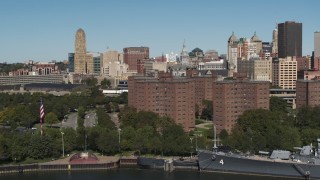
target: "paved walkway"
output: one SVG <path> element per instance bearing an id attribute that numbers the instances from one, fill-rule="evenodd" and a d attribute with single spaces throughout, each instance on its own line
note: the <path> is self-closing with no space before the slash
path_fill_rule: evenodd
<path id="1" fill-rule="evenodd" d="M 119 161 L 119 157 L 117 156 L 99 156 L 95 154 L 99 160 L 99 163 L 106 163 L 115 162 Z M 70 156 L 63 159 L 60 159 L 48 162 L 42 163 L 38 163 L 41 164 L 69 164 L 69 161 L 73 154 L 71 155 Z"/>
<path id="2" fill-rule="evenodd" d="M 200 124 L 196 125 L 197 128 L 210 129 L 208 126 L 209 125 L 211 125 L 212 127 L 213 123 L 214 122 L 207 122 Z"/>

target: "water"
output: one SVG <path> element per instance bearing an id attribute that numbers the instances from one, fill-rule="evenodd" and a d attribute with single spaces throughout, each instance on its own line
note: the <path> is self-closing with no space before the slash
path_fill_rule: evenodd
<path id="1" fill-rule="evenodd" d="M 255 179 L 264 180 L 283 180 L 284 178 L 261 177 L 253 176 L 236 175 L 232 174 L 214 173 L 204 172 L 190 171 L 186 171 L 176 170 L 171 173 L 168 173 L 161 170 L 141 169 L 113 169 L 111 170 L 102 170 L 80 171 L 60 171 L 32 172 L 28 172 L 20 174 L 0 174 L 0 179 L 3 180 L 164 180 L 162 179 L 171 180 L 257 180 Z"/>

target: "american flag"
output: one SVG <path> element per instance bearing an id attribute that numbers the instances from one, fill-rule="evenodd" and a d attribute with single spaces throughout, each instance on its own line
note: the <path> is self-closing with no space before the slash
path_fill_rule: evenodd
<path id="1" fill-rule="evenodd" d="M 42 98 L 41 96 L 40 101 L 40 122 L 41 136 L 43 132 L 42 128 L 42 126 L 44 115 L 44 108 Z"/>

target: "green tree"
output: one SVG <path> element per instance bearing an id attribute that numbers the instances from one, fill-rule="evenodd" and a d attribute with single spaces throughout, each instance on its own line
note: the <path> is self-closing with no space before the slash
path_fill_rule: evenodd
<path id="1" fill-rule="evenodd" d="M 98 82 L 97 78 L 91 77 L 92 78 L 88 78 L 85 80 L 85 84 L 91 87 L 94 86 L 96 86 Z"/>
<path id="2" fill-rule="evenodd" d="M 37 134 L 36 134 L 31 137 L 29 144 L 28 152 L 28 156 L 35 159 L 42 159 L 46 158 L 53 157 L 54 153 L 54 147 L 53 140 L 51 137 L 44 135 L 46 136 L 40 136 Z"/>
<path id="3" fill-rule="evenodd" d="M 136 133 L 134 128 L 130 126 L 126 126 L 128 127 L 124 127 L 121 132 L 121 148 L 124 150 L 136 150 L 137 148 L 136 144 L 135 143 L 136 137 Z"/>
<path id="4" fill-rule="evenodd" d="M 114 131 L 105 131 L 101 132 L 100 136 L 97 139 L 97 144 L 98 148 L 102 153 L 103 154 L 113 155 L 114 154 L 117 152 L 118 152 L 119 148 L 118 139 L 118 135 L 117 131 L 113 130 Z"/>
<path id="5" fill-rule="evenodd" d="M 59 122 L 58 118 L 55 113 L 51 112 L 50 112 L 48 113 L 47 113 L 45 117 L 44 122 L 50 125 L 51 126 L 53 125 L 51 124 L 58 123 Z"/>
<path id="6" fill-rule="evenodd" d="M 77 142 L 75 137 L 77 137 L 76 131 L 74 129 L 70 128 L 65 128 L 61 130 L 64 134 L 64 145 L 65 153 L 70 153 L 74 150 L 75 150 L 77 146 Z"/>
<path id="7" fill-rule="evenodd" d="M 279 111 L 285 113 L 287 113 L 288 112 L 287 107 L 287 102 L 284 100 L 278 97 L 274 96 L 270 97 L 270 111 L 275 112 L 275 111 Z"/>
<path id="8" fill-rule="evenodd" d="M 0 161 L 8 158 L 9 154 L 8 149 L 9 148 L 7 143 L 7 139 L 1 134 L 0 135 Z"/>
<path id="9" fill-rule="evenodd" d="M 110 80 L 105 78 L 101 81 L 101 86 L 104 90 L 104 88 L 109 88 L 111 84 Z"/>
<path id="10" fill-rule="evenodd" d="M 204 107 L 201 114 L 201 118 L 204 119 L 211 120 L 213 115 L 213 106 L 212 101 L 207 100 L 203 100 L 203 102 L 202 102 L 204 106 Z"/>
<path id="11" fill-rule="evenodd" d="M 103 110 L 105 109 L 99 108 L 98 108 L 96 112 L 97 112 L 98 122 L 98 126 L 103 127 L 109 129 L 115 129 L 115 125 L 113 121 L 112 121 L 110 116 Z"/>

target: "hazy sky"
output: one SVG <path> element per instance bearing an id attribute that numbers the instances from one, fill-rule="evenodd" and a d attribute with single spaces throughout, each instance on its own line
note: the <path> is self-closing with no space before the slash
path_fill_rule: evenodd
<path id="1" fill-rule="evenodd" d="M 134 46 L 149 46 L 151 56 L 159 56 L 163 53 L 180 53 L 184 39 L 189 52 L 197 46 L 203 50 L 214 49 L 221 54 L 226 54 L 227 40 L 233 30 L 237 37 L 245 37 L 250 38 L 255 32 L 264 41 L 271 41 L 273 30 L 278 22 L 293 20 L 303 23 L 303 55 L 311 54 L 314 44 L 314 31 L 320 30 L 320 16 L 319 12 L 320 0 L 210 0 L 99 0 L 0 0 L 0 62 L 23 62 L 30 59 L 37 61 L 47 61 L 54 60 L 61 61 L 67 59 L 67 54 L 74 51 L 75 34 L 78 28 L 83 28 L 86 33 L 87 51 L 103 52 L 108 48 L 120 51 L 125 47 Z"/>

